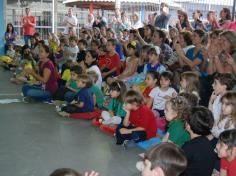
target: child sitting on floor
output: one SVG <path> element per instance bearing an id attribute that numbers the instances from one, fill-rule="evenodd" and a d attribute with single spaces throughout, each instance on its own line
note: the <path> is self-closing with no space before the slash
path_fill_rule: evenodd
<path id="1" fill-rule="evenodd" d="M 167 132 L 165 136 L 163 137 L 162 142 L 172 142 L 176 144 L 181 147 L 185 142 L 190 140 L 190 136 L 186 130 L 185 129 L 185 123 L 183 119 L 182 112 L 183 114 L 184 109 L 188 107 L 188 103 L 186 99 L 184 97 L 178 96 L 174 98 L 172 98 L 166 102 L 165 109 L 165 115 L 166 119 L 169 123 Z"/>
<path id="2" fill-rule="evenodd" d="M 231 129 L 233 130 L 227 130 L 221 133 L 219 139 L 219 141 L 217 145 L 218 156 L 221 158 L 221 164 L 220 175 L 223 176 L 235 176 L 236 174 L 236 129 Z"/>
<path id="3" fill-rule="evenodd" d="M 69 116 L 69 114 L 76 113 L 81 113 L 92 112 L 94 111 L 94 107 L 93 96 L 91 92 L 90 87 L 92 86 L 92 82 L 91 78 L 88 75 L 82 74 L 78 76 L 77 82 L 77 86 L 80 88 L 81 88 L 77 95 L 76 94 L 76 99 L 69 104 L 60 108 L 61 109 L 56 109 L 58 110 L 60 115 L 65 116 Z"/>
<path id="4" fill-rule="evenodd" d="M 153 88 L 149 95 L 150 96 L 150 100 L 147 105 L 149 107 L 151 107 L 152 104 L 152 109 L 158 112 L 160 118 L 165 116 L 164 110 L 166 101 L 171 98 L 177 96 L 177 93 L 174 88 L 171 87 L 170 88 L 173 76 L 172 72 L 166 71 L 160 75 L 160 87 Z"/>
<path id="5" fill-rule="evenodd" d="M 101 115 L 102 119 L 101 118 L 101 123 L 105 125 L 116 125 L 120 124 L 122 120 L 126 115 L 126 113 L 124 109 L 123 110 L 124 102 L 124 98 L 127 88 L 126 90 L 126 86 L 123 81 L 117 80 L 110 85 L 110 93 L 111 99 L 108 106 L 108 111 L 103 111 Z"/>
<path id="6" fill-rule="evenodd" d="M 128 147 L 130 143 L 136 142 L 135 143 L 149 139 L 156 136 L 157 127 L 154 114 L 153 113 L 144 103 L 143 96 L 138 92 L 133 90 L 129 90 L 125 95 L 125 104 L 124 108 L 126 112 L 126 115 L 123 121 L 123 123 L 118 126 L 116 130 L 116 144 L 119 145 L 124 145 L 124 147 Z"/>
<path id="7" fill-rule="evenodd" d="M 143 162 L 138 162 L 136 166 L 141 172 L 142 170 L 142 176 L 178 176 L 184 171 L 187 166 L 187 159 L 183 151 L 179 147 L 174 144 L 170 143 L 163 143 L 156 146 L 151 149 L 145 154 Z"/>
<path id="8" fill-rule="evenodd" d="M 97 73 L 94 71 L 87 71 L 87 75 L 90 76 L 93 82 L 93 84 L 90 89 L 91 89 L 92 94 L 93 92 L 94 103 L 95 107 L 99 108 L 100 109 L 104 108 L 103 107 L 104 99 L 103 93 L 96 84 L 97 81 L 99 77 Z"/>
<path id="9" fill-rule="evenodd" d="M 54 96 L 54 100 L 65 101 L 69 102 L 73 101 L 77 93 L 80 89 L 77 85 L 77 80 L 79 75 L 82 74 L 82 68 L 79 66 L 72 66 L 70 69 L 70 73 L 71 75 L 69 81 L 68 80 L 65 86 L 61 86 L 56 92 Z"/>
<path id="10" fill-rule="evenodd" d="M 216 158 L 215 153 L 210 141 L 207 137 L 211 132 L 211 129 L 214 123 L 214 119 L 212 114 L 208 109 L 204 107 L 198 106 L 199 107 L 195 107 L 188 109 L 185 110 L 184 114 L 186 121 L 186 129 L 189 133 L 191 137 L 191 140 L 185 143 L 182 148 L 184 151 L 188 160 L 188 163 L 187 168 L 184 175 L 189 176 L 209 176 L 212 174 Z"/>

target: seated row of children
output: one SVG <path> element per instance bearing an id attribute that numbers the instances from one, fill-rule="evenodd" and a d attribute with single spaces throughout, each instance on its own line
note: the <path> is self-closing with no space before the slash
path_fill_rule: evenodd
<path id="1" fill-rule="evenodd" d="M 142 148 L 148 149 L 160 143 L 170 142 L 175 144 L 183 149 L 188 161 L 186 175 L 209 175 L 213 172 L 213 168 L 219 171 L 219 160 L 215 154 L 214 149 L 221 133 L 236 127 L 236 118 L 234 110 L 236 98 L 236 93 L 231 91 L 235 84 L 234 74 L 224 73 L 214 75 L 213 92 L 210 98 L 208 109 L 199 106 L 199 101 L 206 98 L 200 95 L 200 90 L 205 88 L 200 86 L 200 75 L 193 71 L 181 72 L 178 83 L 173 83 L 173 79 L 174 75 L 162 64 L 160 56 L 163 51 L 157 46 L 144 45 L 141 49 L 141 59 L 139 59 L 137 53 L 139 46 L 137 41 L 129 41 L 126 47 L 127 57 L 122 66 L 116 50 L 117 42 L 114 38 L 108 39 L 105 46 L 101 45 L 95 38 L 92 42 L 89 50 L 85 39 L 80 39 L 77 47 L 77 37 L 72 36 L 68 39 L 63 37 L 60 40 L 60 45 L 54 50 L 54 54 L 58 68 L 55 66 L 55 73 L 61 72 L 61 77 L 58 81 L 58 89 L 54 91 L 52 97 L 56 105 L 56 109 L 59 114 L 66 117 L 73 117 L 70 115 L 77 114 L 80 116 L 101 110 L 101 114 L 92 121 L 94 125 L 99 126 L 102 131 L 108 131 L 116 136 L 116 145 L 123 145 L 127 148 L 136 144 Z M 15 71 L 20 70 L 24 79 L 19 79 L 18 75 L 12 80 L 18 83 L 25 82 L 35 85 L 37 78 L 41 78 L 46 74 L 41 72 L 41 77 L 30 74 L 29 69 L 39 69 L 33 67 L 33 62 L 31 68 L 27 68 L 27 64 L 22 63 L 25 66 L 17 66 Z M 39 42 L 40 51 L 44 47 L 43 56 L 41 52 L 33 58 L 32 49 L 25 47 L 23 51 L 23 60 L 32 61 L 39 59 L 41 61 L 47 57 L 50 57 L 45 44 Z M 49 82 L 55 78 L 54 72 L 50 72 L 54 77 L 48 77 L 45 83 Z M 108 102 L 104 97 L 104 94 L 109 96 Z M 24 95 L 29 96 L 23 91 Z"/>

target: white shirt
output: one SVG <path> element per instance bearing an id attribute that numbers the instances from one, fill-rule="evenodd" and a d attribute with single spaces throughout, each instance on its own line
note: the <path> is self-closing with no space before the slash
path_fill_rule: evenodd
<path id="1" fill-rule="evenodd" d="M 100 90 L 102 86 L 102 77 L 101 72 L 98 66 L 96 65 L 94 65 L 88 69 L 88 71 L 92 71 L 96 72 L 98 76 L 98 80 L 96 81 L 96 85 Z"/>
<path id="2" fill-rule="evenodd" d="M 221 100 L 222 95 L 218 95 L 214 101 L 212 107 L 212 111 L 214 119 L 214 122 L 217 123 L 218 123 L 218 122 L 220 118 L 222 104 L 220 100 Z"/>
<path id="3" fill-rule="evenodd" d="M 70 16 L 72 17 L 66 16 L 64 20 L 66 23 L 66 27 L 64 33 L 64 34 L 68 34 L 69 32 L 69 28 L 72 27 L 74 31 L 76 31 L 76 27 L 73 26 L 69 23 L 75 24 L 77 26 L 78 25 L 78 21 L 76 16 Z"/>
<path id="4" fill-rule="evenodd" d="M 213 136 L 217 138 L 219 138 L 219 136 L 223 131 L 228 130 L 235 128 L 235 127 L 231 118 L 227 117 L 225 117 L 225 118 L 218 122 L 214 124 L 214 125 L 211 131 Z"/>
<path id="5" fill-rule="evenodd" d="M 68 50 L 69 52 L 74 54 L 74 57 L 70 56 L 67 58 L 73 62 L 76 62 L 77 60 L 77 54 L 79 51 L 79 49 L 77 45 L 73 47 L 68 47 Z"/>
<path id="6" fill-rule="evenodd" d="M 164 110 L 165 108 L 165 104 L 167 100 L 165 97 L 167 96 L 172 97 L 176 95 L 177 95 L 177 93 L 174 89 L 170 87 L 167 91 L 162 91 L 159 87 L 155 87 L 157 88 L 152 89 L 149 95 L 152 99 L 153 97 L 153 104 L 152 109 L 155 110 L 153 109 Z"/>
<path id="7" fill-rule="evenodd" d="M 133 30 L 134 29 L 138 29 L 143 27 L 144 26 L 142 22 L 141 21 L 137 21 L 136 23 L 132 25 Z"/>

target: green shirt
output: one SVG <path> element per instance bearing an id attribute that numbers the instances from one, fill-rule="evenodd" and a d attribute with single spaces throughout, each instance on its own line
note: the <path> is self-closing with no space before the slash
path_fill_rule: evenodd
<path id="1" fill-rule="evenodd" d="M 184 121 L 180 119 L 176 119 L 176 120 L 171 121 L 168 126 L 169 127 L 167 131 L 169 134 L 169 140 L 181 147 L 184 143 L 190 140 L 190 136 L 188 132 L 185 129 L 185 125 Z"/>
<path id="2" fill-rule="evenodd" d="M 108 106 L 108 110 L 113 112 L 115 116 L 124 117 L 125 117 L 126 113 L 123 108 L 123 104 L 125 103 L 123 103 L 118 100 L 114 98 L 113 97 L 110 101 L 109 105 Z"/>
<path id="3" fill-rule="evenodd" d="M 80 89 L 82 89 L 77 86 L 77 82 L 74 80 L 70 79 L 68 82 L 68 84 L 69 82 L 68 87 L 74 88 L 73 89 L 77 90 L 77 93 Z"/>
<path id="4" fill-rule="evenodd" d="M 96 104 L 98 108 L 102 108 L 103 106 L 104 101 L 104 97 L 102 92 L 96 85 L 92 85 L 92 87 L 90 89 L 92 93 L 96 96 Z"/>

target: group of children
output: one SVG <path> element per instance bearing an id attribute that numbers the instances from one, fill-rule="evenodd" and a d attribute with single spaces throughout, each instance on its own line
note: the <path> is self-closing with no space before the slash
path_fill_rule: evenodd
<path id="1" fill-rule="evenodd" d="M 91 36 L 85 35 L 86 29 L 82 29 L 79 38 L 75 36 L 58 36 L 50 33 L 48 45 L 52 54 L 48 55 L 55 67 L 50 73 L 54 75 L 53 79 L 57 78 L 58 89 L 54 91 L 52 99 L 58 114 L 64 117 L 80 117 L 89 116 L 94 126 L 98 126 L 103 131 L 115 136 L 117 145 L 124 145 L 125 149 L 136 145 L 148 151 L 144 156 L 141 168 L 143 175 L 157 175 L 176 176 L 183 172 L 188 176 L 208 176 L 212 174 L 232 176 L 236 175 L 235 165 L 236 161 L 236 93 L 233 89 L 235 85 L 235 78 L 233 73 L 217 73 L 213 75 L 212 94 L 209 99 L 208 107 L 199 106 L 202 99 L 208 99 L 201 94 L 205 88 L 202 83 L 203 77 L 195 66 L 180 71 L 177 77 L 176 70 L 172 70 L 162 61 L 168 59 L 168 54 L 162 42 L 166 37 L 164 32 L 158 29 L 154 31 L 153 44 L 157 43 L 159 37 L 161 46 L 143 44 L 138 39 L 140 34 L 134 35 L 134 32 L 130 32 L 130 36 L 123 36 L 122 40 L 116 40 L 112 29 L 107 29 L 107 35 L 102 37 L 91 33 Z M 7 56 L 1 59 L 3 66 L 15 71 L 11 81 L 20 84 L 41 85 L 39 77 L 32 74 L 26 69 L 40 70 L 36 64 L 41 58 L 40 49 L 45 47 L 45 43 L 37 33 L 31 38 L 31 46 L 25 45 L 20 53 L 20 57 L 14 52 L 14 48 L 9 46 Z M 180 42 L 174 43 L 172 49 L 179 53 Z M 191 62 L 182 57 L 183 62 Z M 46 84 L 52 80 L 47 78 Z M 126 58 L 121 60 L 121 56 Z M 43 71 L 42 76 L 46 75 Z"/>

